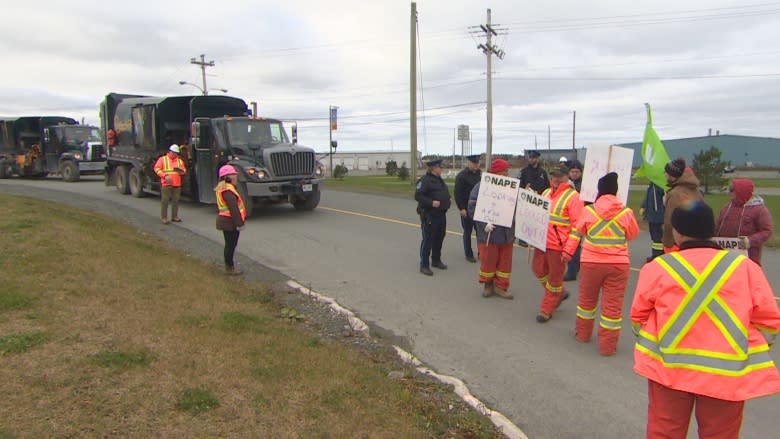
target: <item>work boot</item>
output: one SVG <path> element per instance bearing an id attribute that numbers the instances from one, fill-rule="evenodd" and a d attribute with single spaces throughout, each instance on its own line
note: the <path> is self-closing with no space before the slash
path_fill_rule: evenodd
<path id="1" fill-rule="evenodd" d="M 225 266 L 226 274 L 231 275 L 239 275 L 243 273 L 243 271 L 237 267 L 235 266 L 231 267 L 229 266 Z"/>
<path id="2" fill-rule="evenodd" d="M 433 262 L 431 265 L 436 268 L 444 270 L 447 269 L 447 265 L 440 261 L 436 262 Z"/>
<path id="3" fill-rule="evenodd" d="M 511 300 L 512 298 L 513 300 L 513 295 L 510 293 L 505 289 L 500 288 L 496 287 L 495 289 L 495 293 L 499 296 L 503 298 Z"/>
<path id="4" fill-rule="evenodd" d="M 161 220 L 162 224 L 165 224 L 166 225 L 170 223 L 170 221 L 166 218 L 162 218 Z"/>
<path id="5" fill-rule="evenodd" d="M 477 261 L 474 256 L 466 256 L 466 260 L 469 262 L 474 263 L 478 262 Z"/>
<path id="6" fill-rule="evenodd" d="M 575 274 L 571 274 L 567 273 L 564 277 L 563 280 L 564 282 L 575 281 L 577 277 L 577 275 Z"/>
<path id="7" fill-rule="evenodd" d="M 536 316 L 536 321 L 539 323 L 545 323 L 550 320 L 552 316 L 545 314 L 547 313 L 541 312 Z"/>
<path id="8" fill-rule="evenodd" d="M 432 270 L 428 267 L 421 267 L 420 270 L 420 272 L 427 276 L 431 276 L 434 274 Z"/>
<path id="9" fill-rule="evenodd" d="M 483 289 L 482 296 L 485 297 L 489 297 L 493 295 L 495 293 L 494 288 L 494 284 L 491 282 L 485 282 L 483 285 Z"/>

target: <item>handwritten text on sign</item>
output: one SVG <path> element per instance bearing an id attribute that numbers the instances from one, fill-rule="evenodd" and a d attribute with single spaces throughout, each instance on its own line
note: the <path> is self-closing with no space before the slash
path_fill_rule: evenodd
<path id="1" fill-rule="evenodd" d="M 488 173 L 482 175 L 474 216 L 473 220 L 511 228 L 514 217 L 519 185 L 519 180 L 514 178 Z"/>
<path id="2" fill-rule="evenodd" d="M 598 193 L 598 180 L 609 172 L 616 172 L 618 176 L 618 190 L 617 197 L 625 204 L 627 203 L 633 159 L 633 149 L 609 145 L 592 145 L 587 147 L 580 195 L 581 201 L 594 202 Z"/>
<path id="3" fill-rule="evenodd" d="M 546 239 L 549 220 L 550 200 L 549 198 L 542 196 L 531 190 L 525 189 L 520 189 L 516 209 L 516 226 L 515 233 L 516 237 L 522 239 L 532 246 L 544 251 L 546 250 Z"/>

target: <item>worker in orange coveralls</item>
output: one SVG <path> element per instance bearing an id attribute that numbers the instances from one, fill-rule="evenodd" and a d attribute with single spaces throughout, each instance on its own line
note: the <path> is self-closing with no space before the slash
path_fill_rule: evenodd
<path id="1" fill-rule="evenodd" d="M 647 438 L 686 439 L 692 411 L 695 407 L 699 438 L 718 439 L 739 438 L 745 400 L 780 393 L 780 375 L 768 351 L 780 329 L 780 312 L 771 287 L 760 266 L 741 254 L 721 249 L 710 240 L 714 232 L 714 213 L 703 201 L 687 201 L 671 213 L 674 240 L 681 250 L 655 258 L 641 268 L 630 315 L 634 332 L 637 336 L 634 355 L 634 372 L 648 379 L 648 405 Z"/>
<path id="2" fill-rule="evenodd" d="M 599 298 L 599 292 L 603 291 L 598 335 L 600 355 L 610 356 L 615 354 L 622 324 L 622 315 L 625 290 L 629 280 L 630 268 L 628 241 L 635 239 L 639 234 L 639 227 L 632 210 L 628 208 L 617 198 L 618 186 L 618 174 L 610 172 L 598 180 L 598 194 L 594 203 L 585 207 L 575 229 L 571 233 L 570 238 L 566 243 L 563 256 L 565 262 L 569 261 L 576 250 L 579 242 L 583 237 L 579 290 L 575 332 L 575 338 L 581 342 L 587 342 L 591 340 Z"/>
<path id="3" fill-rule="evenodd" d="M 568 182 L 568 170 L 563 164 L 550 171 L 550 179 L 551 187 L 544 191 L 542 195 L 550 198 L 550 218 L 547 233 L 546 252 L 535 248 L 533 255 L 532 270 L 544 288 L 544 294 L 540 307 L 540 311 L 536 318 L 537 322 L 544 323 L 551 319 L 555 310 L 568 295 L 563 286 L 563 276 L 566 264 L 563 260 L 562 253 L 569 236 L 572 227 L 578 222 L 583 206 L 578 193 Z"/>

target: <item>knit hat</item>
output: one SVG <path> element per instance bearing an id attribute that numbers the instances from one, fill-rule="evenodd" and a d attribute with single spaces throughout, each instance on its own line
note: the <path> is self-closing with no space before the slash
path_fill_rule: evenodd
<path id="1" fill-rule="evenodd" d="M 682 158 L 678 158 L 671 161 L 665 165 L 665 172 L 669 175 L 673 177 L 681 177 L 686 167 L 686 161 Z"/>
<path id="2" fill-rule="evenodd" d="M 713 211 L 704 201 L 695 200 L 684 203 L 675 209 L 672 214 L 671 219 L 672 226 L 679 233 L 685 236 L 702 240 L 710 239 L 714 234 L 715 224 Z"/>
<path id="3" fill-rule="evenodd" d="M 597 186 L 598 192 L 598 196 L 604 195 L 606 194 L 617 195 L 618 189 L 618 174 L 614 172 L 610 172 L 599 179 Z"/>
<path id="4" fill-rule="evenodd" d="M 583 170 L 583 164 L 578 160 L 575 159 L 568 162 L 567 163 L 569 169 L 577 169 L 581 171 Z"/>
<path id="5" fill-rule="evenodd" d="M 492 162 L 489 172 L 492 173 L 500 173 L 508 171 L 509 167 L 509 163 L 505 160 L 501 159 L 497 159 Z"/>

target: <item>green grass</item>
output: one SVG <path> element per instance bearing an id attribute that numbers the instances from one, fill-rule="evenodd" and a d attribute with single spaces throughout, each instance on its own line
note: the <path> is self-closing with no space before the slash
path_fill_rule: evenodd
<path id="1" fill-rule="evenodd" d="M 348 189 L 364 191 L 371 191 L 400 194 L 405 194 L 411 196 L 414 194 L 414 183 L 410 179 L 402 180 L 397 177 L 383 175 L 377 176 L 372 175 L 370 176 L 347 176 L 342 179 L 329 178 L 326 183 L 326 188 Z M 451 187 L 455 180 L 449 180 L 447 185 Z"/>
<path id="2" fill-rule="evenodd" d="M 122 369 L 128 369 L 134 367 L 144 367 L 149 365 L 153 359 L 148 350 L 143 350 L 138 352 L 109 351 L 105 351 L 95 354 L 94 359 L 97 364 L 103 367 L 110 367 Z"/>
<path id="3" fill-rule="evenodd" d="M 218 408 L 220 404 L 217 398 L 212 391 L 206 388 L 197 387 L 199 388 L 189 388 L 184 391 L 177 402 L 177 409 L 183 411 L 187 412 L 193 415 L 197 415 L 211 409 Z"/>
<path id="4" fill-rule="evenodd" d="M 33 305 L 35 298 L 29 295 L 18 293 L 15 287 L 8 285 L 0 286 L 0 311 L 28 309 Z"/>
<path id="5" fill-rule="evenodd" d="M 222 314 L 219 326 L 221 330 L 229 332 L 238 333 L 249 331 L 262 332 L 267 330 L 270 319 L 266 317 L 260 317 L 239 312 L 231 311 L 233 312 L 226 312 Z"/>
<path id="6" fill-rule="evenodd" d="M 13 334 L 0 337 L 0 356 L 10 354 L 18 354 L 26 352 L 46 342 L 48 337 L 42 333 L 34 333 L 30 334 Z"/>

